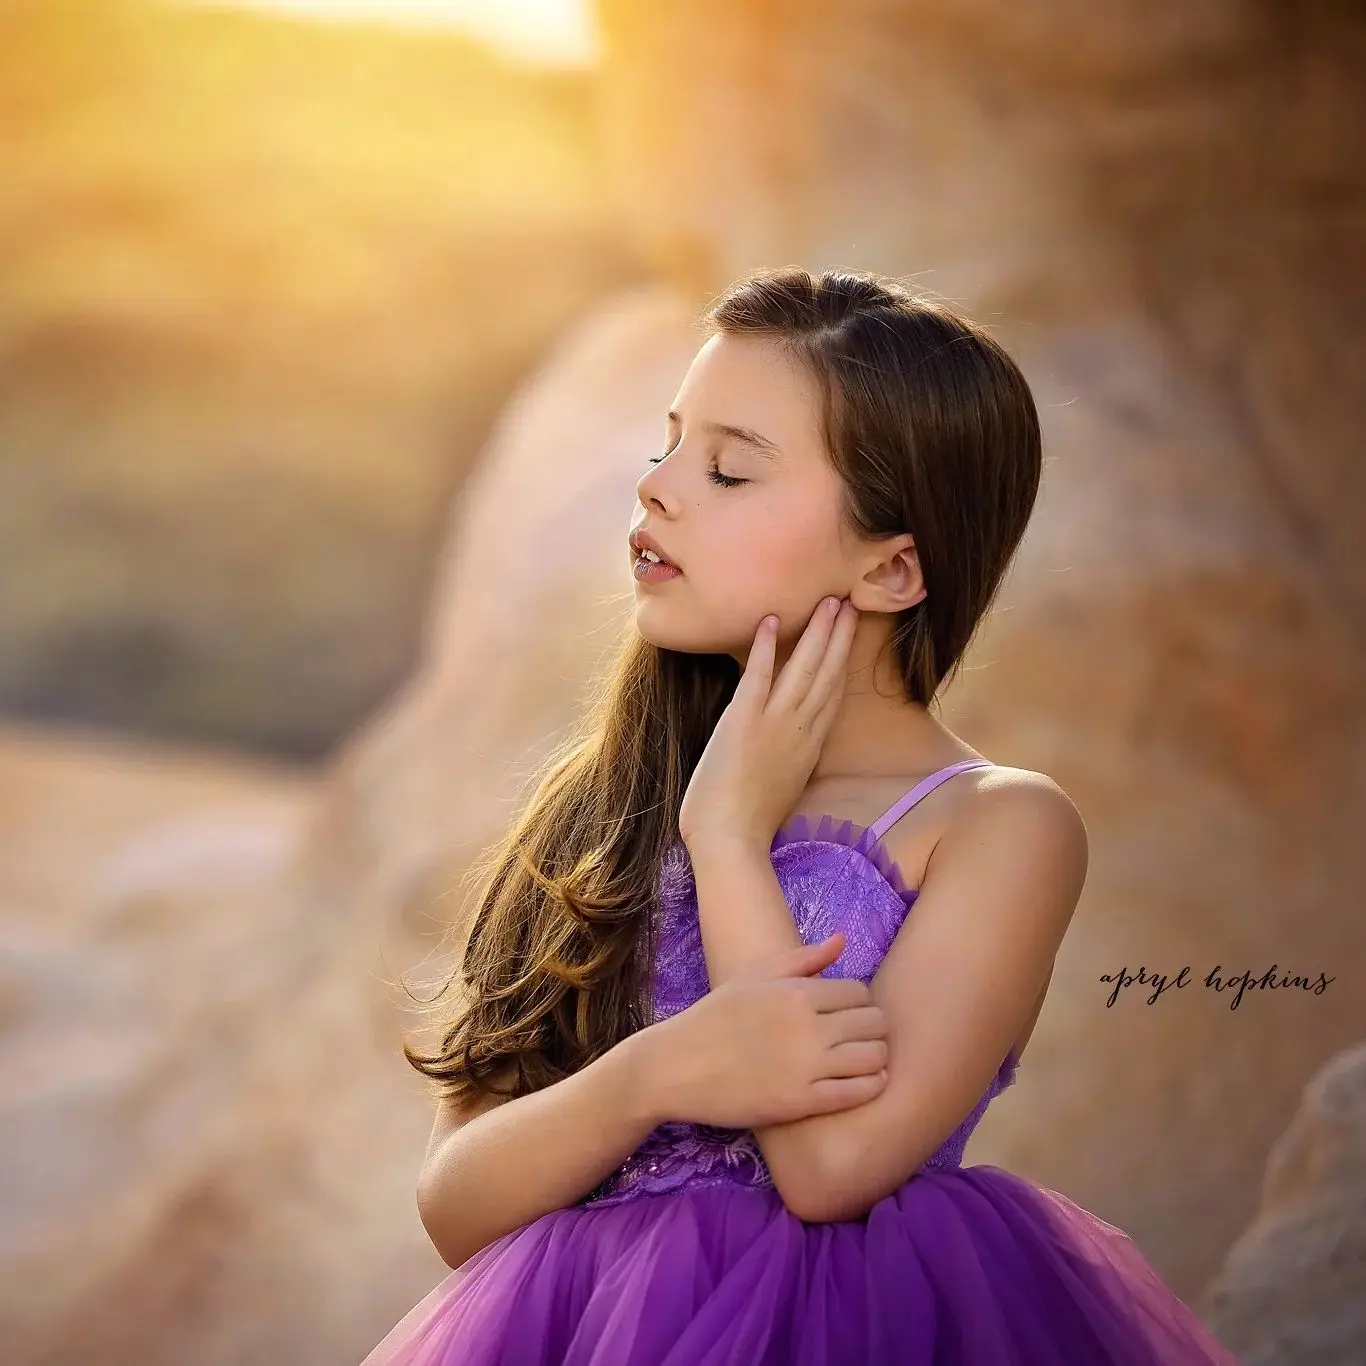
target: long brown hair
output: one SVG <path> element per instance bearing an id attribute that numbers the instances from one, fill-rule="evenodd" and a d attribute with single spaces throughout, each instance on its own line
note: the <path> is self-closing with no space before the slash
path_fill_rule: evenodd
<path id="1" fill-rule="evenodd" d="M 547 759 L 522 816 L 473 866 L 480 885 L 463 954 L 441 992 L 459 982 L 464 1006 L 430 1055 L 404 1044 L 404 1055 L 447 1098 L 462 1104 L 481 1094 L 522 1095 L 543 1088 L 587 1065 L 648 1020 L 653 907 L 661 858 L 676 838 L 678 814 L 691 774 L 741 675 L 732 656 L 678 653 L 645 642 L 631 625 L 572 733 Z M 757 272 L 729 287 L 701 317 L 702 329 L 770 338 L 803 362 L 819 386 L 826 452 L 843 481 L 846 524 L 866 539 L 913 534 L 927 595 L 896 619 L 890 642 L 906 700 L 928 706 L 957 667 L 1004 579 L 1032 511 L 1041 478 L 1041 439 L 1036 407 L 1023 374 L 996 340 L 953 307 L 881 275 L 832 269 L 818 276 L 791 267 Z"/>

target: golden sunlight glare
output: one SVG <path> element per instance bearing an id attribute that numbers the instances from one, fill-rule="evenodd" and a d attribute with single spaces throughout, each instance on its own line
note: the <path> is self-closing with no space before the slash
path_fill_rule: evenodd
<path id="1" fill-rule="evenodd" d="M 376 22 L 405 27 L 456 28 L 463 30 L 520 59 L 551 65 L 583 66 L 592 64 L 597 55 L 590 0 L 198 0 L 205 3 L 281 11 L 318 20 Z"/>

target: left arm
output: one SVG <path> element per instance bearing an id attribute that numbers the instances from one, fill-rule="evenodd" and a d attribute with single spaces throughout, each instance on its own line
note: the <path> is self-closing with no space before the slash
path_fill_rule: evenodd
<path id="1" fill-rule="evenodd" d="M 878 1098 L 854 1108 L 758 1129 L 756 1137 L 787 1208 L 805 1221 L 827 1222 L 859 1218 L 920 1168 L 983 1095 L 1042 992 L 1084 885 L 1088 857 L 1085 825 L 1067 795 L 1048 778 L 1040 777 L 975 793 L 934 849 L 913 908 L 871 983 L 872 1001 L 883 1009 L 888 1023 L 888 1084 Z M 707 966 L 713 988 L 759 961 L 802 943 L 766 850 L 718 838 L 691 848 Z"/>

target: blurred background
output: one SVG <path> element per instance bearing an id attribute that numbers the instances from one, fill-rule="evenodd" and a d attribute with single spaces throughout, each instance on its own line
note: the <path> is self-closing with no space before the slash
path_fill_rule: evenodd
<path id="1" fill-rule="evenodd" d="M 1048 771 L 1072 795 L 1091 829 L 1091 877 L 1016 1086 L 994 1102 L 968 1153 L 1051 1186 L 1129 1232 L 1176 1291 L 1250 1364 L 1366 1361 L 1366 572 L 1362 351 L 1366 330 L 1366 11 L 1342 0 L 1003 4 L 1000 0 L 811 3 L 591 0 L 216 3 L 164 0 L 2 0 L 0 39 L 0 1332 L 6 1366 L 355 1362 L 446 1273 L 418 1221 L 414 1192 L 432 1109 L 398 1042 L 415 1025 L 393 980 L 426 981 L 461 870 L 507 822 L 630 615 L 624 534 L 709 297 L 760 265 L 853 266 L 916 280 L 986 321 L 1026 369 L 1045 419 L 1045 487 L 1007 592 L 943 703 L 946 722 L 997 762 Z M 1110 996 L 1103 972 L 1333 976 L 1322 995 L 1289 989 Z"/>

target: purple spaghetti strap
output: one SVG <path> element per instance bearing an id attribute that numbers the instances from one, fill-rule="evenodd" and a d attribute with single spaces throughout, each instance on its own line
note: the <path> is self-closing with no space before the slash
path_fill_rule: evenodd
<path id="1" fill-rule="evenodd" d="M 892 825 L 922 798 L 944 781 L 962 771 L 977 768 L 993 766 L 991 761 L 981 758 L 969 758 L 947 766 L 923 779 L 893 804 L 869 829 L 874 839 L 880 839 Z"/>

